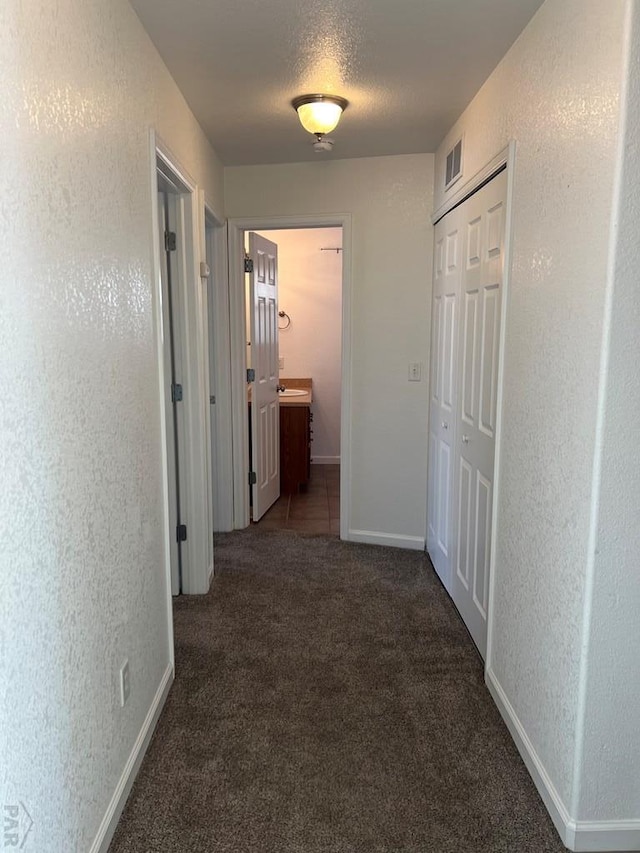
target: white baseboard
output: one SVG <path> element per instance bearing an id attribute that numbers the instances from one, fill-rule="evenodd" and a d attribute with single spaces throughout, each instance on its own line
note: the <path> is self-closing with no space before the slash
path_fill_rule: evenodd
<path id="1" fill-rule="evenodd" d="M 325 464 L 338 465 L 340 464 L 340 456 L 316 456 L 314 455 L 311 460 L 312 464 L 317 464 L 321 465 Z"/>
<path id="2" fill-rule="evenodd" d="M 104 817 L 91 847 L 89 853 L 106 853 L 136 777 L 169 692 L 174 676 L 173 666 L 170 662 L 165 671 L 153 700 L 117 785 Z"/>
<path id="3" fill-rule="evenodd" d="M 350 529 L 346 538 L 348 541 L 414 550 L 419 550 L 424 551 L 425 547 L 425 541 L 424 537 L 416 537 L 385 533 L 380 532 Z"/>
<path id="4" fill-rule="evenodd" d="M 584 821 L 572 822 L 572 826 L 568 827 L 565 843 L 570 849 L 579 853 L 596 853 L 600 851 L 640 851 L 640 820 L 588 822 Z"/>
<path id="5" fill-rule="evenodd" d="M 485 679 L 488 688 L 535 784 L 562 840 L 566 845 L 566 833 L 567 827 L 571 821 L 568 811 L 535 750 L 518 717 L 491 668 L 486 668 Z"/>
<path id="6" fill-rule="evenodd" d="M 492 669 L 488 668 L 485 674 L 486 684 L 493 698 L 559 834 L 562 841 L 568 849 L 577 853 L 598 853 L 606 851 L 640 851 L 640 820 L 588 822 L 574 820 L 570 815 L 521 723 Z"/>

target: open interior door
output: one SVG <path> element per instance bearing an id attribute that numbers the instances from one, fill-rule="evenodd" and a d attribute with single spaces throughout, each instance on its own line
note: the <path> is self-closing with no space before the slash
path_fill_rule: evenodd
<path id="1" fill-rule="evenodd" d="M 250 275 L 251 360 L 254 377 L 251 389 L 251 451 L 253 480 L 252 491 L 252 521 L 259 520 L 280 495 L 279 411 L 278 388 L 279 372 L 278 349 L 277 245 L 255 233 L 249 233 L 249 255 L 254 264 Z"/>

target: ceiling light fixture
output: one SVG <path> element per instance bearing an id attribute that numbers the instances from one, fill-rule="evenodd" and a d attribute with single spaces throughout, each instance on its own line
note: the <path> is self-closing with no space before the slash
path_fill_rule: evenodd
<path id="1" fill-rule="evenodd" d="M 337 125 L 343 112 L 348 105 L 348 101 L 340 96 L 317 94 L 297 96 L 292 102 L 303 128 L 316 137 L 313 147 L 317 151 L 330 151 L 333 145 L 333 141 L 326 138 L 326 134 L 331 132 Z"/>

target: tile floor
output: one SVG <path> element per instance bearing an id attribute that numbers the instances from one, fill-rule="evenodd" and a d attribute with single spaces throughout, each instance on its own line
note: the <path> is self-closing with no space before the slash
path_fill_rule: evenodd
<path id="1" fill-rule="evenodd" d="M 339 535 L 340 499 L 340 465 L 311 465 L 311 476 L 307 489 L 291 496 L 283 495 L 263 517 L 257 524 L 264 529 L 290 529 L 310 533 Z"/>

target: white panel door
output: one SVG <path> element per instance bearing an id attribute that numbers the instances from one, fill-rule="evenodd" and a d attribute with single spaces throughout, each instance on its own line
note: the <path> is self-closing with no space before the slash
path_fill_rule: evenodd
<path id="1" fill-rule="evenodd" d="M 277 245 L 257 234 L 249 233 L 249 254 L 253 261 L 253 271 L 250 275 L 251 333 L 252 366 L 255 371 L 255 380 L 252 384 L 251 397 L 252 468 L 256 476 L 252 489 L 252 521 L 258 521 L 280 495 L 279 415 L 278 384 L 279 377 L 277 305 Z"/>
<path id="2" fill-rule="evenodd" d="M 436 570 L 445 587 L 451 593 L 452 567 L 452 553 L 453 467 L 455 444 L 455 403 L 457 392 L 458 306 L 460 286 L 462 247 L 461 233 L 456 218 L 450 215 L 435 226 L 434 278 L 432 306 L 432 337 L 430 393 L 428 514 L 427 549 Z"/>
<path id="3" fill-rule="evenodd" d="M 503 171 L 455 211 L 463 236 L 463 249 L 460 306 L 460 329 L 457 360 L 459 368 L 454 469 L 455 519 L 456 540 L 453 547 L 454 565 L 452 596 L 482 656 L 486 654 L 487 620 L 495 450 L 500 322 L 504 261 L 505 217 L 507 174 Z"/>

